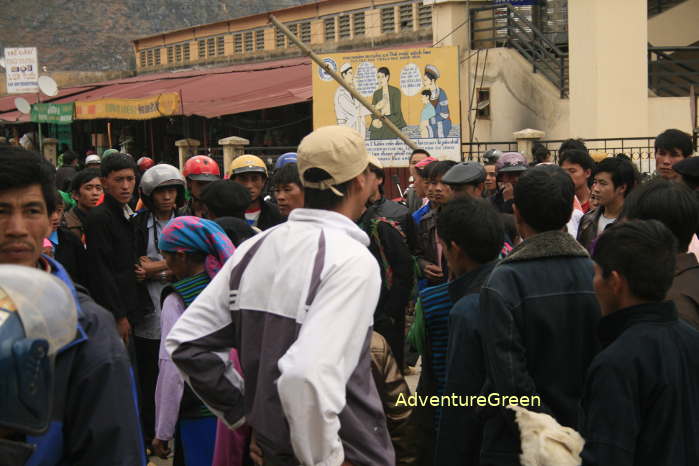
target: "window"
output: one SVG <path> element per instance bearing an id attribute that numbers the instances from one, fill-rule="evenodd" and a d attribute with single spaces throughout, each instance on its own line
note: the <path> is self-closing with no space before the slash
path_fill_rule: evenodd
<path id="1" fill-rule="evenodd" d="M 381 33 L 391 33 L 395 32 L 395 11 L 393 7 L 381 8 Z"/>
<path id="2" fill-rule="evenodd" d="M 202 39 L 203 40 L 198 40 L 198 55 L 200 59 L 206 57 L 206 41 Z"/>
<path id="3" fill-rule="evenodd" d="M 146 65 L 146 51 L 140 51 L 139 54 L 139 66 L 141 67 L 145 67 Z"/>
<path id="4" fill-rule="evenodd" d="M 291 33 L 292 33 L 296 36 L 298 36 L 298 24 L 292 24 L 287 26 Z M 287 41 L 287 47 L 291 45 L 292 44 Z"/>
<path id="5" fill-rule="evenodd" d="M 174 61 L 174 48 L 173 46 L 169 46 L 168 48 L 167 46 L 167 59 L 168 63 L 173 63 Z"/>
<path id="6" fill-rule="evenodd" d="M 216 55 L 220 56 L 224 55 L 225 51 L 224 46 L 224 37 L 225 36 L 221 35 L 217 37 L 216 38 Z"/>
<path id="7" fill-rule="evenodd" d="M 404 4 L 399 7 L 400 26 L 400 30 L 413 30 L 413 4 Z"/>
<path id="8" fill-rule="evenodd" d="M 342 15 L 338 17 L 338 21 L 339 39 L 341 40 L 350 38 L 351 34 L 350 23 L 350 15 Z"/>
<path id="9" fill-rule="evenodd" d="M 236 33 L 238 34 L 234 34 L 234 53 L 242 53 L 243 46 L 242 43 L 243 38 L 241 33 Z"/>
<path id="10" fill-rule="evenodd" d="M 161 63 L 161 49 L 159 48 L 155 49 L 154 50 L 154 57 L 155 65 L 160 65 Z"/>
<path id="11" fill-rule="evenodd" d="M 490 93 L 488 88 L 478 88 L 476 111 L 476 117 L 479 119 L 490 119 Z"/>
<path id="12" fill-rule="evenodd" d="M 365 12 L 358 12 L 353 14 L 354 32 L 353 36 L 356 37 L 364 36 L 366 31 L 365 22 Z"/>
<path id="13" fill-rule="evenodd" d="M 278 48 L 284 48 L 286 44 L 286 38 L 284 34 L 281 30 L 277 28 L 276 30 L 275 43 L 275 47 Z"/>
<path id="14" fill-rule="evenodd" d="M 311 23 L 309 22 L 305 22 L 300 24 L 300 40 L 305 43 L 310 43 L 311 41 Z"/>
<path id="15" fill-rule="evenodd" d="M 154 63 L 153 62 L 153 51 L 154 50 L 150 49 L 148 51 L 147 49 L 146 55 L 147 59 L 146 59 L 148 68 L 149 67 L 152 67 Z"/>
<path id="16" fill-rule="evenodd" d="M 329 18 L 325 18 L 324 21 L 325 41 L 332 41 L 336 40 L 335 20 L 334 16 Z"/>
<path id="17" fill-rule="evenodd" d="M 251 31 L 247 31 L 244 33 L 245 51 L 249 52 L 253 51 L 253 45 L 254 47 L 253 40 L 253 32 Z"/>
<path id="18" fill-rule="evenodd" d="M 432 7 L 429 5 L 424 5 L 420 2 L 418 5 L 418 24 L 419 28 L 432 28 Z"/>
<path id="19" fill-rule="evenodd" d="M 183 54 L 183 61 L 186 62 L 190 61 L 190 46 L 189 42 L 182 44 Z"/>
<path id="20" fill-rule="evenodd" d="M 264 50 L 265 46 L 264 39 L 264 30 L 255 30 L 255 49 L 258 50 Z"/>
<path id="21" fill-rule="evenodd" d="M 215 42 L 214 38 L 208 38 L 206 42 L 207 44 L 207 56 L 211 57 L 215 55 Z"/>
<path id="22" fill-rule="evenodd" d="M 175 62 L 181 62 L 182 60 L 182 46 L 183 45 L 179 44 L 175 46 Z"/>

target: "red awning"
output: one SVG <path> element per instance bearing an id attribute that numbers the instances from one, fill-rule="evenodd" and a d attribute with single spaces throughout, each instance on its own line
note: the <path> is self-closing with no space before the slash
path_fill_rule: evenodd
<path id="1" fill-rule="evenodd" d="M 184 115 L 196 115 L 208 118 L 292 104 L 310 100 L 312 95 L 310 58 L 295 58 L 271 62 L 237 65 L 221 68 L 168 72 L 144 75 L 94 84 L 88 87 L 63 89 L 59 96 L 45 100 L 57 103 L 65 103 L 77 101 L 91 101 L 106 98 L 142 98 L 170 92 L 180 92 L 182 100 Z M 14 110 L 14 95 L 0 99 L 0 120 L 9 121 L 28 121 L 28 117 Z"/>

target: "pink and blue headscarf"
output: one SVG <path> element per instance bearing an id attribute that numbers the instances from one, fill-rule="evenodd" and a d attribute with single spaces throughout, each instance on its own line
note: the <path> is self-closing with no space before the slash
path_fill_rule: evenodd
<path id="1" fill-rule="evenodd" d="M 233 254 L 235 247 L 220 226 L 212 221 L 192 216 L 182 216 L 171 220 L 162 231 L 158 244 L 161 251 L 170 252 L 201 253 L 207 255 L 205 265 L 207 274 L 213 278 L 229 257 Z"/>

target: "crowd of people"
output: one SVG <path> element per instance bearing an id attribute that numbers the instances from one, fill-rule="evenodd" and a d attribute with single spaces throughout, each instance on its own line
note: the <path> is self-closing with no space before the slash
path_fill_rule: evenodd
<path id="1" fill-rule="evenodd" d="M 69 292 L 74 337 L 49 351 L 53 373 L 41 380 L 53 399 L 33 411 L 44 425 L 23 426 L 17 411 L 0 414 L 0 461 L 4 464 L 145 465 L 149 456 L 173 457 L 173 465 L 532 465 L 699 465 L 699 171 L 690 135 L 667 129 L 655 139 L 656 175 L 644 180 L 629 157 L 618 153 L 595 163 L 582 139 L 563 142 L 554 161 L 545 146 L 535 145 L 530 162 L 522 153 L 487 151 L 482 162 L 452 162 L 416 149 L 408 159 L 412 183 L 401 201 L 384 196 L 385 171 L 353 128 L 330 126 L 317 129 L 300 141 L 297 152 L 282 155 L 271 169 L 256 155 L 239 155 L 222 174 L 216 161 L 202 154 L 188 159 L 182 169 L 112 150 L 88 155 L 82 168 L 74 154 L 65 153 L 58 171 L 36 154 L 14 146 L 0 145 L 0 277 L 20 266 L 51 290 L 46 273 Z M 24 319 L 27 299 L 0 281 L 0 337 L 13 301 Z M 421 360 L 417 393 L 412 393 L 404 378 Z M 520 409 L 542 414 L 546 427 L 532 426 Z M 8 376 L 6 384 L 20 397 L 22 377 Z M 0 359 L 12 356 L 0 348 Z"/>

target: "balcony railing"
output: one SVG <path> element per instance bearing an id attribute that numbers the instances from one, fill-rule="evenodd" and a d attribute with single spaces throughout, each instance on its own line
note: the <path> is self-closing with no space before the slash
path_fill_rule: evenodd
<path id="1" fill-rule="evenodd" d="M 659 96 L 688 96 L 692 85 L 699 87 L 699 46 L 675 47 L 655 47 L 649 46 L 648 53 L 649 87 Z"/>
<path id="2" fill-rule="evenodd" d="M 533 25 L 531 21 L 521 14 L 510 4 L 499 4 L 495 5 L 471 9 L 470 13 L 471 29 L 471 43 L 473 49 L 499 47 L 509 47 L 515 49 L 532 64 L 534 72 L 542 74 L 560 90 L 561 99 L 566 97 L 568 92 L 568 54 L 547 38 L 545 34 Z"/>

